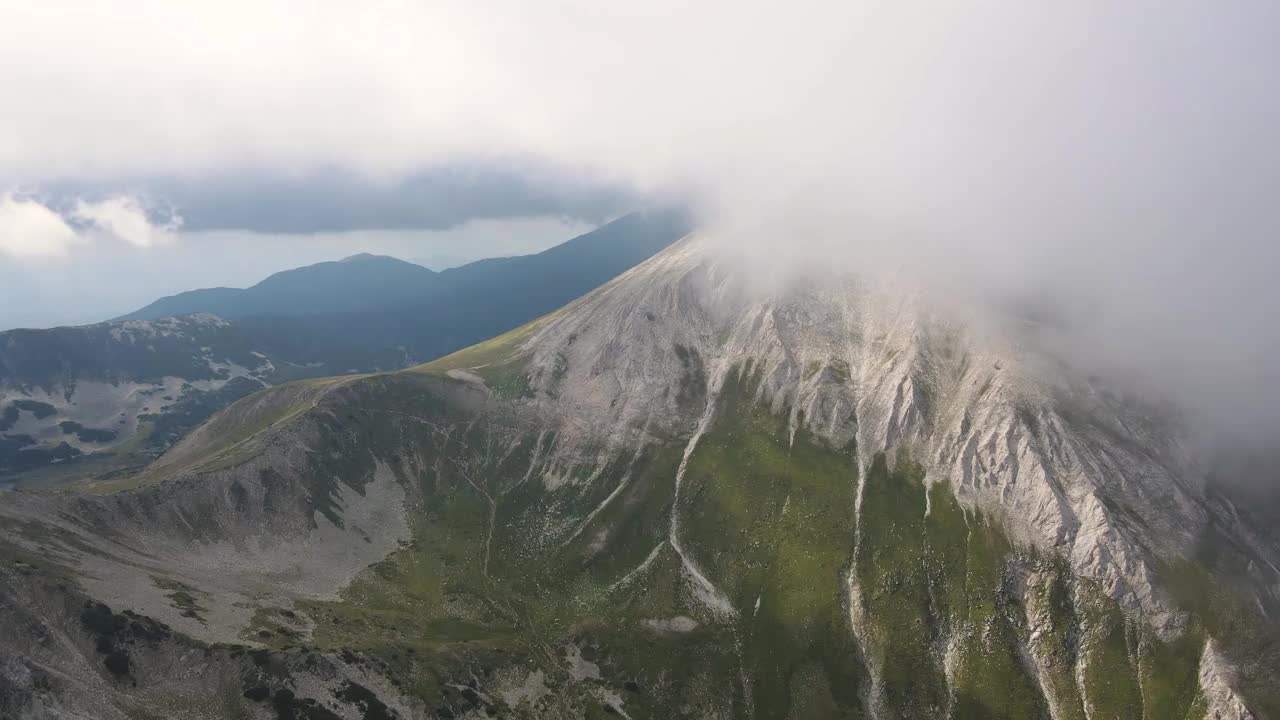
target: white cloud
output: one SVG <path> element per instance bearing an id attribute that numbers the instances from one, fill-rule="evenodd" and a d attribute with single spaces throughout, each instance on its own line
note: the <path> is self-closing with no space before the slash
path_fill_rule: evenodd
<path id="1" fill-rule="evenodd" d="M 120 241 L 136 248 L 148 248 L 173 242 L 182 221 L 180 217 L 172 213 L 167 221 L 158 224 L 152 221 L 143 205 L 137 198 L 121 195 L 95 201 L 77 200 L 70 213 L 62 214 L 35 199 L 22 197 L 12 192 L 0 194 L 0 254 L 21 258 L 58 258 L 66 256 L 73 249 L 101 241 Z"/>
<path id="2" fill-rule="evenodd" d="M 95 202 L 77 201 L 72 217 L 98 230 L 137 247 L 144 248 L 170 242 L 174 239 L 174 234 L 182 224 L 181 217 L 173 213 L 162 225 L 151 222 L 146 210 L 138 199 L 127 195 L 119 195 Z"/>
<path id="3" fill-rule="evenodd" d="M 340 166 L 384 177 L 465 156 L 539 156 L 653 187 L 677 182 L 706 190 L 719 205 L 754 206 L 759 198 L 824 185 L 854 194 L 881 213 L 919 211 L 921 196 L 934 213 L 972 214 L 1007 206 L 1010 192 L 1097 190 L 1121 203 L 1134 184 L 1177 177 L 1186 161 L 1206 166 L 1226 158 L 1258 164 L 1245 139 L 1273 157 L 1279 83 L 1270 82 L 1280 54 L 1266 31 L 1280 21 L 1280 5 L 1262 0 L 1215 4 L 1178 0 L 1061 3 L 804 0 L 784 4 L 746 0 L 600 2 L 596 0 L 469 0 L 337 2 L 225 0 L 175 3 L 135 0 L 101 3 L 0 0 L 0 88 L 0 176 L 30 182 L 49 177 L 161 173 L 196 174 L 229 167 L 295 171 Z"/>
<path id="4" fill-rule="evenodd" d="M 770 255 L 847 256 L 865 266 L 911 262 L 970 287 L 1010 282 L 1082 296 L 1106 311 L 1095 318 L 1120 354 L 1147 360 L 1153 334 L 1172 338 L 1159 356 L 1191 366 L 1211 381 L 1240 375 L 1204 347 L 1271 369 L 1280 340 L 1271 310 L 1280 305 L 1280 205 L 1274 198 L 1280 183 L 1280 4 L 1272 0 L 1079 0 L 1075 2 L 881 0 L 615 0 L 397 0 L 159 1 L 0 0 L 0 182 L 32 185 L 62 177 L 106 179 L 134 174 L 196 176 L 222 170 L 304 173 L 336 167 L 383 179 L 448 161 L 534 156 L 651 188 L 691 189 L 740 245 Z M 93 226 L 144 239 L 95 213 Z M 1274 392 L 1258 399 L 1280 409 Z"/>
<path id="5" fill-rule="evenodd" d="M 1280 50 L 1266 31 L 1280 23 L 1280 5 L 1263 0 L 1213 4 L 1184 0 L 1055 3 L 805 0 L 784 4 L 754 0 L 638 0 L 601 3 L 597 0 L 469 0 L 337 2 L 224 0 L 175 3 L 135 0 L 104 3 L 0 0 L 0 88 L 0 178 L 33 184 L 47 178 L 164 174 L 195 175 L 225 169 L 301 172 L 335 166 L 384 177 L 463 157 L 537 156 L 649 187 L 694 187 L 718 210 L 776 209 L 782 198 L 829 193 L 835 203 L 889 216 L 918 215 L 937 225 L 979 224 L 1020 205 L 1052 227 L 1082 197 L 1122 214 L 1137 203 L 1181 206 L 1211 174 L 1234 164 L 1240 179 L 1273 169 L 1280 112 Z"/>
<path id="6" fill-rule="evenodd" d="M 20 198 L 11 192 L 0 195 L 0 253 L 17 257 L 56 257 L 66 255 L 70 249 L 81 241 L 79 235 L 60 215 L 34 199 Z"/>

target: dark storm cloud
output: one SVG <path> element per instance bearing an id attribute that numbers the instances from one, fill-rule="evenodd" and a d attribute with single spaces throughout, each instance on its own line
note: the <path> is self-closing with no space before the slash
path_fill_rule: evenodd
<path id="1" fill-rule="evenodd" d="M 549 216 L 562 216 L 597 224 L 627 208 L 636 199 L 619 187 L 573 180 L 545 171 L 473 165 L 438 168 L 392 179 L 371 178 L 338 169 L 285 175 L 259 172 L 225 172 L 197 177 L 115 178 L 90 182 L 64 180 L 45 184 L 40 189 L 55 198 L 53 205 L 70 204 L 71 199 L 113 193 L 127 187 L 130 193 L 173 208 L 188 231 L 236 229 L 267 233 L 309 233 L 357 230 L 444 230 L 472 220 Z"/>

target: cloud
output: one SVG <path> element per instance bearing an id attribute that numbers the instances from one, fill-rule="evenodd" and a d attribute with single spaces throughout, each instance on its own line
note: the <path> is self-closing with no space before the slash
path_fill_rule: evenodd
<path id="1" fill-rule="evenodd" d="M 66 255 L 81 239 L 75 230 L 58 214 L 34 199 L 21 198 L 11 192 L 0 195 L 0 254 L 28 258 L 57 257 Z"/>
<path id="2" fill-rule="evenodd" d="M 619 187 L 582 182 L 559 176 L 553 169 L 529 164 L 472 163 L 449 166 L 437 166 L 394 180 L 372 178 L 337 168 L 300 173 L 231 170 L 191 177 L 113 177 L 98 179 L 66 179 L 40 184 L 41 195 L 74 204 L 75 197 L 103 197 L 126 188 L 133 197 L 162 199 L 181 211 L 183 231 L 218 230 L 245 230 L 269 233 L 307 233 L 381 229 L 414 229 L 437 230 L 455 227 L 477 218 L 516 218 L 561 215 L 599 223 L 632 207 L 637 199 Z"/>
<path id="3" fill-rule="evenodd" d="M 823 201 L 891 218 L 976 227 L 1022 203 L 1050 229 L 1082 199 L 1103 205 L 1090 214 L 1100 222 L 1117 221 L 1139 194 L 1158 192 L 1174 202 L 1239 162 L 1242 186 L 1275 159 L 1279 50 L 1264 31 L 1280 21 L 1280 6 L 1258 0 L 1211 6 L 1190 0 L 1037 4 L 988 0 L 970 6 L 912 0 L 887 6 L 871 1 L 800 0 L 787 5 L 723 0 L 598 3 L 589 0 L 320 3 L 285 0 L 268 12 L 248 0 L 170 4 L 133 0 L 91 5 L 53 0 L 9 16 L 0 30 L 0 80 L 14 105 L 0 113 L 0 176 L 23 181 L 165 173 L 190 177 L 233 171 L 300 177 L 339 169 L 387 182 L 460 159 L 537 158 L 581 175 L 624 180 L 639 187 L 693 191 L 715 212 L 731 215 L 793 206 L 797 197 L 825 194 Z"/>
<path id="4" fill-rule="evenodd" d="M 82 248 L 98 241 L 120 241 L 136 248 L 147 248 L 173 242 L 182 223 L 181 217 L 171 212 L 165 221 L 157 223 L 152 220 L 139 199 L 124 195 L 118 195 L 92 201 L 77 199 L 70 211 L 62 214 L 37 199 L 22 197 L 11 191 L 0 196 L 0 254 L 21 258 L 59 258 L 67 256 L 73 249 Z"/>
<path id="5" fill-rule="evenodd" d="M 1052 300 L 1079 328 L 1071 346 L 1088 349 L 1094 362 L 1146 370 L 1226 422 L 1280 429 L 1280 332 L 1271 314 L 1280 304 L 1280 202 L 1280 44 L 1274 43 L 1280 5 L 1269 0 L 1029 3 L 1013 0 L 871 2 L 867 0 L 597 2 L 593 0 L 319 3 L 300 0 L 169 3 L 134 0 L 95 4 L 50 0 L 7 15 L 0 37 L 0 179 L 30 185 L 49 179 L 263 172 L 292 177 L 337 170 L 388 184 L 428 168 L 463 161 L 535 159 L 575 175 L 693 197 L 716 229 L 744 253 L 907 269 L 933 281 Z"/>
<path id="6" fill-rule="evenodd" d="M 153 223 L 138 198 L 122 195 L 118 195 L 94 202 L 78 200 L 72 213 L 72 217 L 101 232 L 140 248 L 146 248 L 173 241 L 175 232 L 182 226 L 182 218 L 175 213 L 170 212 L 168 219 L 159 224 Z"/>

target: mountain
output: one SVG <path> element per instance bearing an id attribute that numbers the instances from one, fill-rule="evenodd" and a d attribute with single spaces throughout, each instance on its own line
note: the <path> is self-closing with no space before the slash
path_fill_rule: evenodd
<path id="1" fill-rule="evenodd" d="M 78 492 L 0 494 L 0 715 L 331 718 L 1034 718 L 1038 719 L 1280 718 L 1280 569 L 1277 536 L 1203 483 L 1205 473 L 1173 415 L 1118 393 L 1039 349 L 1032 327 L 995 331 L 898 284 L 827 270 L 762 291 L 752 276 L 693 235 L 549 316 L 447 357 L 403 371 L 285 383 L 241 399 L 192 432 L 140 474 Z"/>
<path id="2" fill-rule="evenodd" d="M 278 273 L 247 290 L 217 289 L 193 291 L 159 301 L 121 320 L 83 327 L 0 332 L 0 484 L 52 484 L 68 479 L 88 478 L 139 467 L 220 408 L 266 385 L 307 377 L 397 369 L 451 352 L 551 311 L 652 255 L 685 233 L 684 220 L 676 213 L 651 212 L 630 215 L 536 255 L 482 261 L 440 274 L 392 258 L 363 255 Z M 166 313 L 192 313 L 165 318 Z"/>
<path id="3" fill-rule="evenodd" d="M 549 311 L 642 261 L 687 232 L 687 221 L 679 211 L 653 211 L 632 213 L 538 254 L 482 260 L 438 273 L 415 264 L 385 256 L 360 254 L 335 262 L 326 262 L 277 273 L 247 289 L 219 288 L 199 289 L 163 298 L 116 320 L 144 320 L 206 312 L 228 319 L 332 316 L 335 323 L 366 316 L 376 317 L 382 309 L 401 309 L 407 314 L 431 304 L 490 299 L 495 306 L 505 306 L 508 296 L 539 303 Z"/>
<path id="4" fill-rule="evenodd" d="M 152 321 L 132 321 L 46 330 L 16 330 L 0 333 L 0 476 L 71 464 L 93 454 L 111 453 L 119 465 L 141 464 L 218 409 L 266 385 L 276 374 L 276 367 L 231 324 L 213 315 L 198 314 Z"/>
<path id="5" fill-rule="evenodd" d="M 386 256 L 360 254 L 335 262 L 327 262 L 276 273 L 248 289 L 218 288 L 194 290 L 163 298 L 116 320 L 147 320 L 206 312 L 229 320 L 260 315 L 291 316 L 350 311 L 406 304 L 429 294 L 438 277 L 437 273 L 417 265 Z"/>
<path id="6" fill-rule="evenodd" d="M 683 213 L 654 211 L 629 215 L 535 255 L 483 260 L 433 275 L 433 279 L 412 302 L 375 308 L 352 307 L 349 311 L 288 315 L 261 308 L 252 315 L 234 316 L 246 334 L 273 356 L 287 357 L 292 363 L 309 364 L 368 351 L 397 352 L 415 361 L 428 360 L 499 334 L 556 309 L 648 258 L 688 232 L 688 221 Z"/>

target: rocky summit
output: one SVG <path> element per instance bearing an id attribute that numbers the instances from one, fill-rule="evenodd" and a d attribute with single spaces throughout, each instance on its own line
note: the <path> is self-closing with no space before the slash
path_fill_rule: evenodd
<path id="1" fill-rule="evenodd" d="M 306 380 L 267 388 L 239 400 L 193 431 L 140 472 L 59 491 L 0 494 L 0 717 L 29 718 L 862 718 L 1127 720 L 1280 718 L 1280 542 L 1204 481 L 1210 471 L 1173 414 L 1120 393 L 1038 348 L 1034 326 L 976 322 L 896 283 L 825 270 L 763 285 L 709 241 L 695 234 L 547 317 L 439 360 L 399 372 Z"/>

